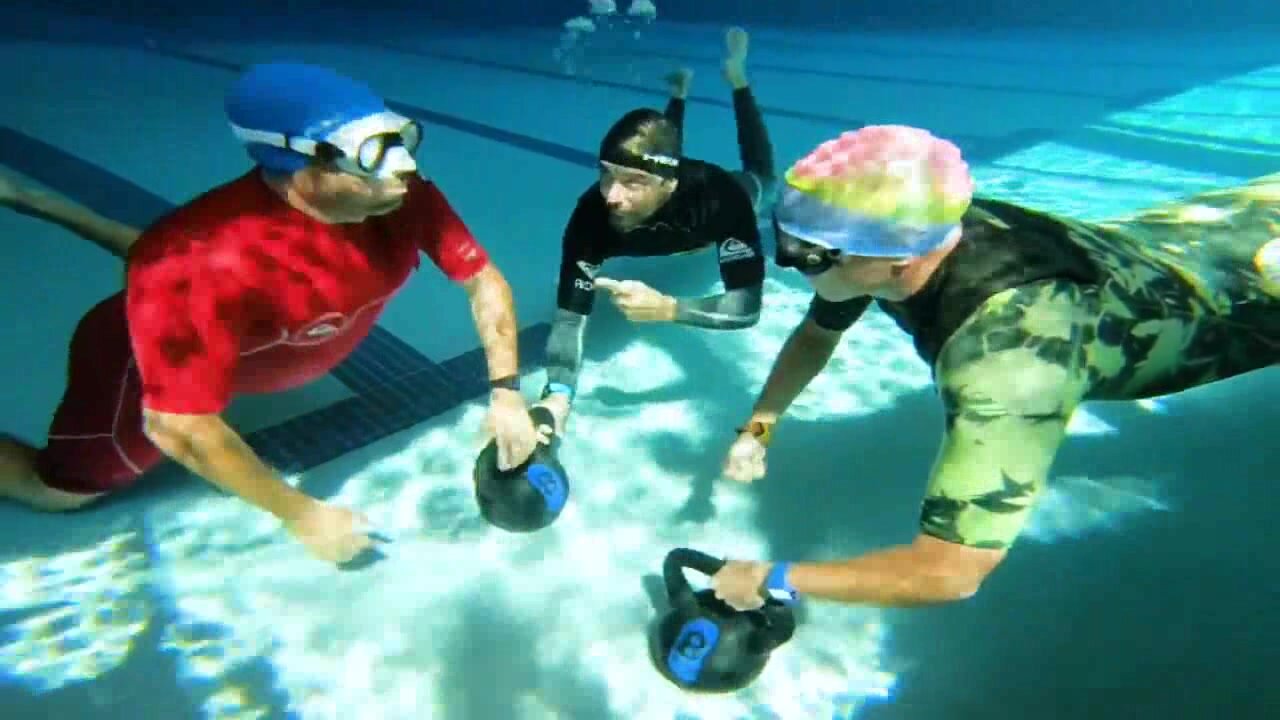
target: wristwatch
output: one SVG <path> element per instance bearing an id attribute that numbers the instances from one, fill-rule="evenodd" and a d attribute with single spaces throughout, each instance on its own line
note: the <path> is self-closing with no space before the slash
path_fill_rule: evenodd
<path id="1" fill-rule="evenodd" d="M 499 378 L 489 380 L 491 390 L 504 389 L 520 392 L 520 380 L 518 375 L 510 375 Z"/>
<path id="2" fill-rule="evenodd" d="M 773 423 L 766 423 L 759 421 L 751 421 L 746 426 L 735 429 L 737 433 L 749 433 L 753 436 L 763 445 L 767 446 L 771 439 L 773 428 Z"/>
<path id="3" fill-rule="evenodd" d="M 565 395 L 572 402 L 574 391 L 572 387 L 563 383 L 549 382 L 545 385 L 541 394 L 540 399 L 545 399 L 554 394 L 560 394 Z"/>

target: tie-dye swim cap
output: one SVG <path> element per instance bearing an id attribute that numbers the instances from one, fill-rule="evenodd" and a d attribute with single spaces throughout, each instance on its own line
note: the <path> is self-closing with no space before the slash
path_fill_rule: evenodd
<path id="1" fill-rule="evenodd" d="M 790 168 L 774 215 L 780 230 L 800 240 L 853 255 L 873 257 L 915 257 L 937 249 L 958 226 L 972 199 L 974 183 L 957 146 L 920 129 L 902 125 L 871 126 L 845 133 L 820 145 Z"/>

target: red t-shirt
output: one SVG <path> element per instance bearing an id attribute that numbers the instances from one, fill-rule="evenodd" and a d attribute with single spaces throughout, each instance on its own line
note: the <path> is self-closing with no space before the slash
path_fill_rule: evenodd
<path id="1" fill-rule="evenodd" d="M 434 185 L 415 176 L 403 205 L 394 212 L 355 224 L 325 224 L 287 205 L 254 171 L 200 196 L 148 228 L 131 250 L 127 269 L 126 310 L 132 347 L 142 383 L 144 409 L 181 414 L 221 413 L 235 394 L 279 391 L 313 381 L 340 363 L 367 336 L 388 300 L 419 265 L 419 251 L 425 252 L 448 278 L 462 283 L 488 264 L 488 256 Z"/>

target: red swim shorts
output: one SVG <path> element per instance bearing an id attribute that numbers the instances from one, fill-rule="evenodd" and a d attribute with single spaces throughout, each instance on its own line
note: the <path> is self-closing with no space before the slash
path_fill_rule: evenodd
<path id="1" fill-rule="evenodd" d="M 165 458 L 144 434 L 141 401 L 141 383 L 130 345 L 125 308 L 125 296 L 122 292 L 105 299 L 86 313 L 75 330 L 70 346 L 67 387 L 49 429 L 47 446 L 37 454 L 37 472 L 49 487 L 71 493 L 94 494 L 121 489 L 130 485 L 144 472 Z"/>

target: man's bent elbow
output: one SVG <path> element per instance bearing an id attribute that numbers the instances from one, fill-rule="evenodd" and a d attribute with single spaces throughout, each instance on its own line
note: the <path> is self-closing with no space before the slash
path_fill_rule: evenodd
<path id="1" fill-rule="evenodd" d="M 912 584 L 914 597 L 907 603 L 913 605 L 943 605 L 963 602 L 975 596 L 981 587 L 986 575 L 977 575 L 966 569 L 958 567 L 938 566 L 926 572 Z"/>
<path id="2" fill-rule="evenodd" d="M 950 576 L 941 580 L 937 585 L 935 591 L 935 597 L 940 605 L 960 602 L 968 600 L 975 596 L 980 590 L 985 577 L 963 576 Z"/>
<path id="3" fill-rule="evenodd" d="M 937 603 L 949 603 L 967 600 L 975 596 L 991 573 L 1003 560 L 1007 553 L 1006 548 L 984 548 L 965 545 L 921 534 L 914 545 L 933 560 L 926 565 L 932 566 L 928 574 L 928 593 Z"/>

